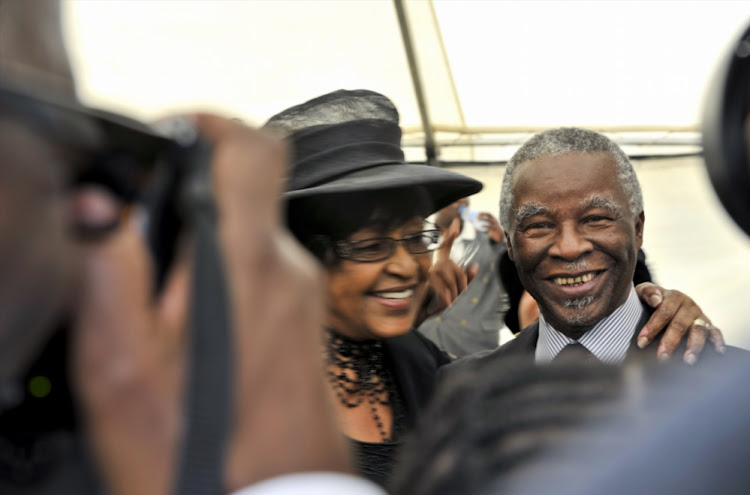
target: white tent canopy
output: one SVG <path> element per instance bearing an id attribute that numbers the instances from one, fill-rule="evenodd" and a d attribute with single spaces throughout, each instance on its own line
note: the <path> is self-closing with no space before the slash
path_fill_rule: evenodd
<path id="1" fill-rule="evenodd" d="M 562 125 L 579 125 L 614 131 L 620 143 L 675 141 L 674 131 L 698 130 L 702 94 L 720 54 L 750 19 L 750 4 L 740 1 L 578 1 L 406 0 L 406 11 L 422 82 L 427 111 L 443 161 L 502 161 L 533 129 Z M 213 109 L 257 125 L 280 110 L 332 90 L 366 88 L 388 95 L 401 111 L 408 157 L 424 161 L 422 124 L 393 0 L 63 0 L 68 39 L 81 98 L 90 104 L 148 120 L 184 109 Z M 727 336 L 728 341 L 750 348 L 750 334 L 743 302 L 750 291 L 750 242 L 727 217 L 711 190 L 699 157 L 682 160 L 635 162 L 644 191 L 647 215 L 644 250 L 657 281 L 691 295 Z M 485 190 L 472 198 L 472 207 L 496 214 L 503 166 L 461 167 L 460 171 L 485 182 Z M 685 142 L 695 145 L 700 136 L 695 132 Z"/>
<path id="2" fill-rule="evenodd" d="M 639 130 L 656 131 L 638 135 L 640 140 L 663 139 L 664 130 L 697 130 L 701 96 L 718 54 L 750 16 L 746 3 L 733 1 L 652 2 L 410 0 L 404 3 L 429 119 L 445 160 L 496 161 L 507 157 L 502 146 L 485 146 L 517 141 L 530 131 L 549 126 L 581 125 L 608 130 Z M 180 108 L 209 107 L 258 124 L 279 110 L 337 88 L 368 88 L 387 94 L 401 110 L 406 144 L 418 146 L 409 155 L 414 159 L 425 159 L 419 148 L 425 137 L 394 4 L 391 0 L 106 0 L 63 0 L 66 25 L 82 98 L 87 102 L 148 120 Z"/>

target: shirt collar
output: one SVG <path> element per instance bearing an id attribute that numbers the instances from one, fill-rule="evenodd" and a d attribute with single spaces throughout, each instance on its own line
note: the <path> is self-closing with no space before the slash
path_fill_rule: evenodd
<path id="1" fill-rule="evenodd" d="M 643 309 L 632 284 L 628 299 L 612 313 L 600 321 L 577 341 L 583 345 L 602 362 L 609 364 L 619 364 L 625 359 L 635 328 L 641 318 Z M 539 328 L 539 335 L 536 348 L 535 357 L 536 362 L 542 363 L 551 361 L 566 345 L 575 341 L 555 329 L 547 323 L 540 313 Z"/>

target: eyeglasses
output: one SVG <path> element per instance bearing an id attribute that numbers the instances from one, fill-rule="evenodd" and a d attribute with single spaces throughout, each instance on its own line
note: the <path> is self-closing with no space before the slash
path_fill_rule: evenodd
<path id="1" fill-rule="evenodd" d="M 436 229 L 432 229 L 409 234 L 399 239 L 388 237 L 372 238 L 355 241 L 340 240 L 334 246 L 334 250 L 339 257 L 353 261 L 366 262 L 380 261 L 389 258 L 395 251 L 397 242 L 401 242 L 410 254 L 424 254 L 434 251 L 438 246 L 440 231 Z"/>

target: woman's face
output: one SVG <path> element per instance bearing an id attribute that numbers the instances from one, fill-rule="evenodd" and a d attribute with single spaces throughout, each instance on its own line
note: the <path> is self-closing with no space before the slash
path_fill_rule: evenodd
<path id="1" fill-rule="evenodd" d="M 390 257 L 381 261 L 363 262 L 342 259 L 339 264 L 328 269 L 326 276 L 328 303 L 327 325 L 341 334 L 357 340 L 390 338 L 405 334 L 410 330 L 425 295 L 427 275 L 432 263 L 432 253 L 413 254 L 408 251 L 402 242 L 397 242 L 394 251 Z M 389 237 L 397 239 L 424 229 L 423 218 L 417 218 L 389 232 L 379 232 L 372 229 L 361 229 L 348 237 L 348 242 L 380 237 Z"/>

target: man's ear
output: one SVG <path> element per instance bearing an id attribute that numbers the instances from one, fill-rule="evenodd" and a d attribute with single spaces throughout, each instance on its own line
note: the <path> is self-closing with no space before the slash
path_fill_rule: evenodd
<path id="1" fill-rule="evenodd" d="M 514 256 L 513 248 L 511 240 L 511 238 L 508 232 L 504 232 L 505 237 L 506 241 L 507 250 L 509 258 L 513 261 L 515 261 Z"/>
<path id="2" fill-rule="evenodd" d="M 636 220 L 635 231 L 637 240 L 638 248 L 642 247 L 643 241 L 643 236 L 645 220 L 645 213 L 642 211 L 638 216 Z"/>

